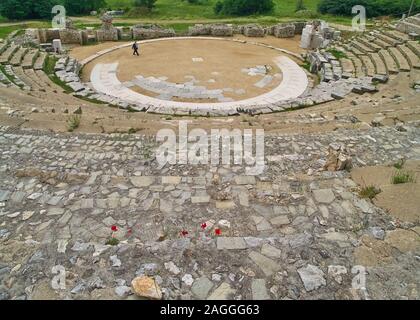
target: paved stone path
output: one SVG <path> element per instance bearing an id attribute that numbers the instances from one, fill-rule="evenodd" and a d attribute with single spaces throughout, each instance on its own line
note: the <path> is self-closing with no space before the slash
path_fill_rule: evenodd
<path id="1" fill-rule="evenodd" d="M 152 137 L 132 135 L 72 135 L 30 131 L 15 131 L 3 127 L 0 132 L 0 297 L 4 299 L 66 298 L 73 299 L 122 298 L 133 299 L 129 283 L 137 275 L 153 276 L 162 290 L 164 299 L 304 299 L 361 299 L 418 298 L 419 268 L 419 225 L 397 222 L 371 203 L 358 197 L 356 186 L 347 172 L 326 172 L 322 170 L 329 143 L 345 144 L 350 151 L 356 166 L 394 163 L 402 155 L 409 159 L 420 159 L 420 128 L 409 127 L 407 132 L 400 132 L 392 127 L 379 127 L 367 131 L 341 130 L 326 134 L 265 136 L 266 170 L 259 176 L 245 176 L 242 166 L 168 166 L 160 169 L 154 158 L 155 143 Z M 351 289 L 360 252 L 368 254 L 366 289 Z M 50 283 L 59 270 L 62 265 L 66 271 L 65 289 L 53 290 Z M 113 233 L 121 242 L 116 246 L 106 245 L 113 225 L 119 229 Z"/>

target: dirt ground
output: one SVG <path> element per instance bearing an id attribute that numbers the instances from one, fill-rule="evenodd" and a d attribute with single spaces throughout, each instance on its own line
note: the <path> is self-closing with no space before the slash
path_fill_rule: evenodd
<path id="1" fill-rule="evenodd" d="M 245 90 L 245 93 L 226 92 L 224 95 L 235 100 L 240 100 L 254 97 L 269 92 L 281 83 L 281 71 L 273 60 L 282 54 L 274 50 L 247 43 L 242 43 L 226 41 L 195 39 L 190 40 L 164 41 L 140 44 L 140 57 L 134 56 L 130 47 L 120 49 L 96 59 L 85 66 L 82 72 L 82 81 L 89 82 L 92 69 L 97 63 L 119 63 L 117 74 L 120 81 L 130 81 L 140 74 L 144 77 L 166 77 L 168 82 L 175 83 L 183 83 L 190 81 L 189 77 L 193 76 L 198 81 L 197 86 L 203 86 L 210 90 L 229 88 L 235 90 Z M 254 85 L 264 77 L 261 75 L 251 76 L 241 70 L 267 64 L 270 68 L 269 74 L 273 76 L 277 75 L 266 87 L 260 88 Z M 71 56 L 80 59 L 93 54 L 105 48 L 101 46 L 78 47 L 71 49 Z M 285 45 L 273 39 L 264 39 L 265 44 L 278 45 L 295 53 L 298 49 L 298 39 L 282 41 Z M 157 95 L 143 90 L 133 86 L 132 90 L 151 96 Z M 194 62 L 192 58 L 202 58 L 203 62 Z"/>
<path id="2" fill-rule="evenodd" d="M 390 215 L 402 221 L 416 223 L 420 222 L 420 161 L 407 161 L 402 168 L 403 171 L 412 173 L 415 180 L 413 183 L 398 184 L 392 184 L 391 179 L 398 170 L 392 166 L 382 166 L 355 168 L 352 172 L 352 179 L 361 186 L 375 186 L 382 191 L 372 200 L 376 205 L 388 211 Z"/>

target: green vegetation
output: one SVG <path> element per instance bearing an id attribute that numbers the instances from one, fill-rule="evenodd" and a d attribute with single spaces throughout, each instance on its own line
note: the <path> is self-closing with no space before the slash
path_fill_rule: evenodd
<path id="1" fill-rule="evenodd" d="M 0 64 L 0 72 L 4 74 L 8 80 L 8 81 L 13 83 L 17 85 L 15 82 L 15 79 L 11 76 L 5 72 L 4 66 Z M 7 83 L 7 81 L 4 81 L 4 83 Z"/>
<path id="2" fill-rule="evenodd" d="M 11 19 L 21 20 L 26 19 L 47 19 L 51 18 L 51 11 L 52 7 L 61 2 L 58 0 L 39 0 L 35 1 L 29 0 L 2 0 L 0 3 L 0 14 L 4 17 Z"/>
<path id="3" fill-rule="evenodd" d="M 402 159 L 400 160 L 393 165 L 394 167 L 395 168 L 399 170 L 401 170 L 403 167 L 405 163 L 405 159 Z"/>
<path id="4" fill-rule="evenodd" d="M 108 239 L 105 244 L 107 245 L 116 246 L 119 244 L 119 240 L 117 238 L 113 237 L 112 237 Z"/>
<path id="5" fill-rule="evenodd" d="M 366 9 L 366 13 L 367 17 L 387 16 L 392 15 L 399 17 L 404 13 L 408 13 L 412 0 L 320 0 L 318 8 L 321 13 L 326 14 L 341 15 L 345 15 L 350 16 L 352 13 L 352 7 L 356 5 L 363 5 Z M 418 12 L 420 9 L 420 3 L 415 1 L 414 5 L 413 12 Z"/>
<path id="6" fill-rule="evenodd" d="M 413 173 L 400 170 L 398 170 L 393 176 L 391 180 L 392 183 L 395 184 L 413 183 L 415 182 L 415 178 Z"/>
<path id="7" fill-rule="evenodd" d="M 336 59 L 348 58 L 346 54 L 336 49 L 330 48 L 332 49 L 328 49 L 327 52 L 331 53 Z"/>
<path id="8" fill-rule="evenodd" d="M 71 115 L 67 121 L 67 128 L 69 132 L 72 132 L 79 127 L 81 119 L 81 116 L 79 115 Z"/>
<path id="9" fill-rule="evenodd" d="M 359 195 L 362 198 L 367 198 L 371 200 L 376 197 L 376 195 L 380 193 L 382 191 L 374 186 L 367 186 L 365 187 L 364 187 L 360 190 Z"/>
<path id="10" fill-rule="evenodd" d="M 214 10 L 215 14 L 218 14 L 232 16 L 247 16 L 255 14 L 261 14 L 272 13 L 274 8 L 274 4 L 273 0 L 249 0 L 245 1 L 241 0 L 222 0 L 215 3 Z"/>
<path id="11" fill-rule="evenodd" d="M 183 0 L 157 0 L 155 6 L 151 12 L 145 14 L 142 18 L 168 20 L 182 20 L 205 19 L 214 19 L 221 18 L 214 12 L 214 8 L 219 0 L 202 0 L 197 2 L 193 1 L 194 2 Z M 296 1 L 292 0 L 273 0 L 274 5 L 271 19 L 274 19 L 283 17 L 293 17 L 296 10 Z M 127 11 L 128 9 L 133 7 L 134 0 L 107 0 L 107 7 L 113 9 L 122 9 Z M 317 6 L 320 0 L 303 0 L 303 3 L 307 10 L 315 12 L 317 11 Z M 252 17 L 255 18 L 262 18 L 268 16 L 265 16 Z M 249 1 L 241 1 L 247 3 L 255 0 Z M 257 2 L 265 2 L 260 0 Z"/>
<path id="12" fill-rule="evenodd" d="M 55 74 L 54 68 L 57 61 L 57 58 L 53 56 L 48 56 L 46 59 L 45 64 L 43 70 L 48 76 L 52 82 L 53 82 L 59 86 L 62 87 L 65 93 L 72 93 L 73 89 L 70 87 L 64 82 L 58 78 Z"/>
<path id="13" fill-rule="evenodd" d="M 104 0 L 64 0 L 64 5 L 67 11 L 67 14 L 72 15 L 89 15 L 91 11 L 96 11 L 106 6 L 106 1 Z"/>
<path id="14" fill-rule="evenodd" d="M 17 24 L 4 26 L 0 26 L 0 38 L 5 38 L 11 33 L 14 31 L 29 28 L 40 28 L 52 26 L 46 22 L 36 21 L 33 22 L 29 22 L 24 24 Z"/>

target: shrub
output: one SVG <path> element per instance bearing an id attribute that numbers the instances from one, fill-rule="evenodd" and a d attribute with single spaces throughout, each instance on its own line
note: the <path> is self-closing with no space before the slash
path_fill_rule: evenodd
<path id="1" fill-rule="evenodd" d="M 324 14 L 343 15 L 352 15 L 351 11 L 353 6 L 357 5 L 361 5 L 365 7 L 367 16 L 370 17 L 384 16 L 393 15 L 400 16 L 404 13 L 407 13 L 410 7 L 412 0 L 321 0 L 318 6 L 319 11 Z M 418 2 L 414 4 L 413 12 L 417 12 L 420 8 L 420 4 Z"/>
<path id="2" fill-rule="evenodd" d="M 399 170 L 401 170 L 403 167 L 405 163 L 405 159 L 402 159 L 400 160 L 392 166 L 395 166 L 393 167 Z"/>
<path id="3" fill-rule="evenodd" d="M 360 197 L 364 198 L 368 198 L 372 200 L 372 199 L 376 197 L 376 195 L 380 193 L 382 191 L 374 186 L 366 186 L 361 189 L 359 193 Z"/>
<path id="4" fill-rule="evenodd" d="M 272 12 L 274 8 L 274 4 L 273 0 L 223 0 L 220 5 L 218 1 L 214 9 L 216 13 L 216 8 L 219 13 L 226 15 L 239 16 L 243 16 L 257 14 L 263 14 Z"/>
<path id="5" fill-rule="evenodd" d="M 69 133 L 70 132 L 72 132 L 79 127 L 81 118 L 79 115 L 73 115 L 68 119 L 67 124 Z"/>
<path id="6" fill-rule="evenodd" d="M 70 15 L 77 15 L 90 14 L 91 11 L 99 11 L 99 9 L 104 8 L 106 4 L 105 0 L 64 0 L 64 5 L 66 9 L 66 13 Z"/>
<path id="7" fill-rule="evenodd" d="M 413 183 L 415 182 L 414 174 L 411 172 L 407 172 L 400 170 L 399 170 L 393 175 L 392 179 L 392 183 L 394 184 L 398 184 Z"/>
<path id="8" fill-rule="evenodd" d="M 156 0 L 134 0 L 134 6 L 137 8 L 145 8 L 149 10 L 149 11 L 153 9 L 155 6 Z"/>
<path id="9" fill-rule="evenodd" d="M 37 19 L 48 19 L 52 17 L 51 11 L 53 6 L 61 2 L 58 0 L 39 0 L 35 1 L 29 0 L 0 0 L 0 15 L 12 20 Z"/>

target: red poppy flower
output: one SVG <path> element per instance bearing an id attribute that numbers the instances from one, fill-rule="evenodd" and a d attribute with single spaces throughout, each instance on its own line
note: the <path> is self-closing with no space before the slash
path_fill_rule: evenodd
<path id="1" fill-rule="evenodd" d="M 131 234 L 132 232 L 131 228 L 130 230 L 129 228 L 127 231 L 128 234 Z"/>
<path id="2" fill-rule="evenodd" d="M 221 229 L 215 229 L 215 234 L 217 235 L 221 235 Z"/>
<path id="3" fill-rule="evenodd" d="M 204 223 L 202 225 L 201 223 L 201 227 L 204 231 L 206 229 L 207 225 L 208 224 Z"/>
<path id="4" fill-rule="evenodd" d="M 181 230 L 181 235 L 184 236 L 188 235 L 188 231 L 184 230 L 182 232 Z"/>
<path id="5" fill-rule="evenodd" d="M 112 231 L 114 232 L 118 231 L 118 230 L 117 226 L 113 225 L 111 228 Z"/>

